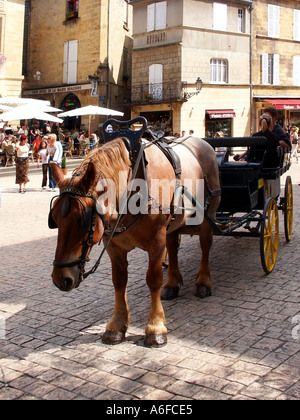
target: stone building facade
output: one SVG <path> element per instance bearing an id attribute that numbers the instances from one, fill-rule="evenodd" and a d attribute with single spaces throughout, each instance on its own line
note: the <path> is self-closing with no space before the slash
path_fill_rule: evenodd
<path id="1" fill-rule="evenodd" d="M 283 124 L 300 122 L 300 72 L 300 3 L 295 0 L 243 0 L 226 1 L 222 0 L 132 0 L 134 25 L 133 34 L 134 41 L 133 60 L 132 115 L 144 115 L 154 122 L 167 118 L 174 133 L 194 129 L 198 136 L 209 136 L 221 129 L 226 135 L 241 136 L 249 135 L 258 129 L 258 119 L 264 107 L 274 105 L 278 109 L 280 120 Z M 202 89 L 198 95 L 190 96 L 196 91 L 195 82 L 199 77 L 202 81 Z M 160 86 L 162 93 L 155 96 L 150 93 Z"/>
<path id="2" fill-rule="evenodd" d="M 51 0 L 51 13 L 48 0 L 32 0 L 26 2 L 30 12 L 30 18 L 27 22 L 30 30 L 26 70 L 23 95 L 27 97 L 50 100 L 53 105 L 65 111 L 88 105 L 102 106 L 126 112 L 123 105 L 128 102 L 130 85 L 132 40 L 131 33 L 132 26 L 131 8 L 126 0 Z M 88 116 L 65 121 L 66 127 L 88 128 Z M 92 117 L 91 126 L 94 131 L 98 129 L 102 117 Z"/>
<path id="3" fill-rule="evenodd" d="M 145 115 L 155 126 L 159 126 L 159 122 L 166 119 L 172 133 L 181 133 L 184 129 L 187 134 L 191 128 L 200 137 L 215 135 L 216 131 L 222 130 L 226 136 L 243 136 L 250 132 L 250 67 L 251 33 L 249 1 L 228 1 L 224 2 L 185 0 L 151 1 L 146 0 L 133 0 L 133 36 L 134 40 L 133 57 L 132 115 Z M 196 80 L 201 80 L 201 91 L 197 90 Z M 154 92 L 161 87 L 161 92 Z"/>
<path id="4" fill-rule="evenodd" d="M 24 20 L 24 6 L 25 0 L 1 0 L 0 3 L 0 93 L 1 97 L 8 96 L 21 96 L 22 84 L 23 77 L 22 74 L 22 62 L 23 42 Z"/>
<path id="5" fill-rule="evenodd" d="M 278 111 L 280 121 L 282 125 L 296 125 L 300 126 L 300 5 L 299 1 L 293 0 L 279 0 L 275 1 L 261 0 L 253 1 L 253 44 L 252 63 L 253 97 L 253 114 L 256 121 L 264 108 L 271 105 L 276 107 Z"/>

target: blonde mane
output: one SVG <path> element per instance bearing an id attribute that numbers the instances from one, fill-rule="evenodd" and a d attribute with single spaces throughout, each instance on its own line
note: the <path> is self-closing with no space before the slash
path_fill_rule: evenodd
<path id="1" fill-rule="evenodd" d="M 127 150 L 122 139 L 118 138 L 103 145 L 98 148 L 91 151 L 84 160 L 76 171 L 78 171 L 83 175 L 86 171 L 89 163 L 93 163 L 95 165 L 97 172 L 97 181 L 103 178 L 112 180 L 117 186 L 119 182 L 119 171 L 127 171 L 131 164 Z"/>

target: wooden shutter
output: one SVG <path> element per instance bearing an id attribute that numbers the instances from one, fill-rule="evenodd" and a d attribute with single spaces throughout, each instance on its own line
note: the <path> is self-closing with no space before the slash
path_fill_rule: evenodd
<path id="1" fill-rule="evenodd" d="M 270 37 L 274 37 L 279 38 L 280 34 L 280 6 L 268 5 L 268 36 Z"/>
<path id="2" fill-rule="evenodd" d="M 299 41 L 300 41 L 300 10 L 294 10 L 293 27 L 293 36 L 294 40 Z"/>
<path id="3" fill-rule="evenodd" d="M 72 84 L 77 83 L 77 70 L 78 50 L 78 42 L 79 41 L 75 40 L 73 41 L 69 41 L 69 47 L 68 68 L 68 84 Z"/>
<path id="4" fill-rule="evenodd" d="M 68 55 L 69 43 L 67 42 L 65 43 L 64 44 L 64 51 L 63 68 L 63 84 L 67 84 L 68 82 Z"/>
<path id="5" fill-rule="evenodd" d="M 280 56 L 278 54 L 274 54 L 273 59 L 273 84 L 275 85 L 279 85 L 280 83 L 279 74 Z"/>
<path id="6" fill-rule="evenodd" d="M 213 6 L 213 25 L 214 29 L 227 31 L 227 6 L 226 4 L 218 3 L 214 3 Z"/>
<path id="7" fill-rule="evenodd" d="M 149 92 L 155 100 L 161 100 L 163 95 L 162 93 L 163 83 L 163 65 L 159 64 L 154 64 L 149 67 Z"/>
<path id="8" fill-rule="evenodd" d="M 161 30 L 166 28 L 167 16 L 167 1 L 163 1 L 155 4 L 156 8 L 155 9 L 155 30 Z"/>
<path id="9" fill-rule="evenodd" d="M 155 4 L 149 4 L 147 8 L 147 32 L 149 32 L 154 31 L 155 27 Z"/>
<path id="10" fill-rule="evenodd" d="M 262 84 L 264 85 L 268 84 L 268 54 L 264 53 L 263 55 L 262 53 Z"/>
<path id="11" fill-rule="evenodd" d="M 293 59 L 293 82 L 294 86 L 300 86 L 300 56 L 294 56 Z"/>

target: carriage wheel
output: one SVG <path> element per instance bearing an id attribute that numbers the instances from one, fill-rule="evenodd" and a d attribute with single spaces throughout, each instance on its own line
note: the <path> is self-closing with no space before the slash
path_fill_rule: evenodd
<path id="1" fill-rule="evenodd" d="M 290 176 L 289 175 L 286 179 L 285 188 L 285 193 L 283 205 L 284 219 L 284 228 L 286 241 L 288 242 L 290 241 L 292 236 L 293 222 L 293 194 L 292 181 Z"/>
<path id="2" fill-rule="evenodd" d="M 279 237 L 279 222 L 278 209 L 276 201 L 272 198 L 268 198 L 265 204 L 263 216 L 263 222 L 261 227 L 260 238 L 260 248 L 261 260 L 264 271 L 269 274 L 273 271 L 276 261 L 278 251 Z"/>
<path id="3" fill-rule="evenodd" d="M 168 259 L 168 252 L 166 248 L 164 258 L 162 264 L 162 265 L 164 268 L 168 268 L 169 264 Z M 178 246 L 177 250 L 179 249 L 181 241 L 181 234 L 179 234 L 178 237 Z"/>

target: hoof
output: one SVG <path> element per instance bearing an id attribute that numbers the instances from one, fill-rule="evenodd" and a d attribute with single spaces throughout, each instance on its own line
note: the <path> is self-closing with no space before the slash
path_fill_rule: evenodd
<path id="1" fill-rule="evenodd" d="M 199 285 L 198 285 L 196 289 L 196 296 L 200 298 L 204 298 L 208 297 L 212 295 L 211 288 L 205 287 L 207 286 Z"/>
<path id="2" fill-rule="evenodd" d="M 173 288 L 166 287 L 162 289 L 161 294 L 161 299 L 164 300 L 172 300 L 178 298 L 179 292 L 179 287 Z"/>
<path id="3" fill-rule="evenodd" d="M 144 345 L 147 347 L 154 347 L 156 348 L 161 347 L 167 344 L 167 335 L 165 334 L 151 334 L 145 336 Z"/>
<path id="4" fill-rule="evenodd" d="M 119 344 L 124 341 L 125 341 L 125 333 L 120 332 L 106 331 L 105 332 L 102 337 L 102 341 L 104 344 L 113 345 Z"/>

